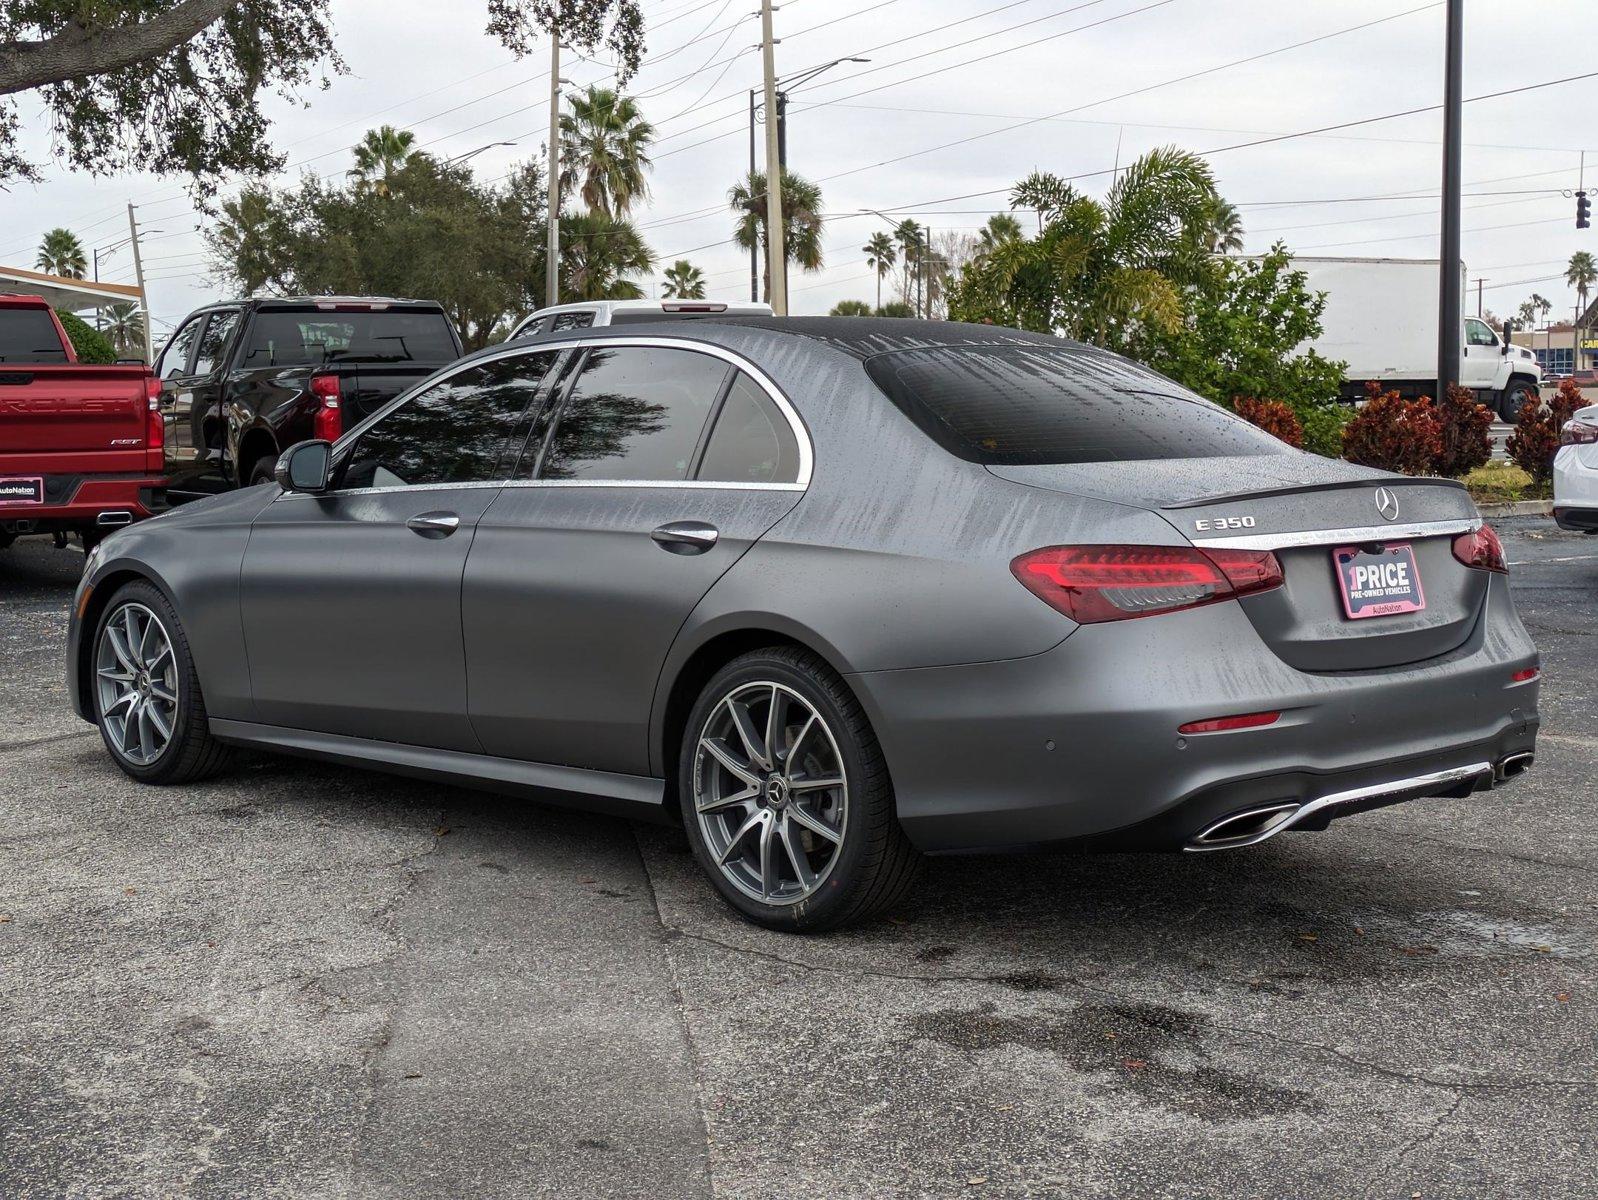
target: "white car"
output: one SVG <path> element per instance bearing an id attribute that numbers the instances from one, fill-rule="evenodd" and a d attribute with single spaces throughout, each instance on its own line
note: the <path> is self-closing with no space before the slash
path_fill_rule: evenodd
<path id="1" fill-rule="evenodd" d="M 522 320 L 511 333 L 507 341 L 565 330 L 652 321 L 684 319 L 710 319 L 745 316 L 772 316 L 773 311 L 769 304 L 757 302 L 734 302 L 699 300 L 624 300 L 578 302 L 539 309 Z"/>
<path id="2" fill-rule="evenodd" d="M 1562 429 L 1561 444 L 1554 459 L 1553 480 L 1554 488 L 1553 515 L 1561 529 L 1598 534 L 1598 404 L 1578 410 Z"/>

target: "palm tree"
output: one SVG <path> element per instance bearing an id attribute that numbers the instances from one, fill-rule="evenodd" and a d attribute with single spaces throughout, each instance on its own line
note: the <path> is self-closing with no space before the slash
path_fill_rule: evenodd
<path id="1" fill-rule="evenodd" d="M 1530 298 L 1522 302 L 1517 311 L 1517 318 L 1521 327 L 1527 330 L 1533 329 L 1540 318 L 1545 317 L 1552 310 L 1552 302 L 1534 292 Z"/>
<path id="2" fill-rule="evenodd" d="M 1182 318 L 1182 291 L 1212 268 L 1205 235 L 1212 229 L 1217 194 L 1207 162 L 1191 152 L 1166 147 L 1146 154 L 1122 173 L 1102 202 L 1083 195 L 1057 176 L 1034 173 L 1012 191 L 1011 205 L 1040 210 L 1047 221 L 1037 238 L 1001 243 L 987 258 L 968 265 L 950 299 L 951 315 L 963 320 L 987 320 L 1045 332 L 1059 332 L 1112 349 L 1134 349 L 1143 330 L 1176 331 Z"/>
<path id="3" fill-rule="evenodd" d="M 700 300 L 705 298 L 705 282 L 702 272 L 686 259 L 680 259 L 664 272 L 665 286 L 662 291 L 666 298 L 690 300 Z"/>
<path id="4" fill-rule="evenodd" d="M 1575 351 L 1573 357 L 1573 367 L 1581 367 L 1580 345 L 1583 320 L 1586 314 L 1589 289 L 1598 281 L 1598 266 L 1592 253 L 1587 251 L 1577 251 L 1570 257 L 1564 282 L 1576 290 L 1579 302 L 1577 315 L 1573 326 Z"/>
<path id="5" fill-rule="evenodd" d="M 369 186 L 380 195 L 388 194 L 395 175 L 411 154 L 415 139 L 415 133 L 385 124 L 378 129 L 368 131 L 354 149 L 355 167 L 346 174 L 360 185 Z"/>
<path id="6" fill-rule="evenodd" d="M 643 117 L 635 100 L 612 89 L 589 86 L 585 93 L 569 95 L 569 111 L 560 116 L 562 165 L 559 181 L 564 194 L 579 193 L 588 210 L 610 217 L 626 217 L 635 202 L 648 199 L 648 187 L 645 174 L 652 163 L 648 151 L 655 136 L 655 128 Z"/>
<path id="7" fill-rule="evenodd" d="M 881 284 L 883 276 L 891 269 L 896 260 L 896 251 L 893 241 L 887 233 L 879 231 L 873 234 L 862 249 L 866 256 L 866 264 L 874 271 L 876 278 L 876 307 L 881 308 Z"/>
<path id="8" fill-rule="evenodd" d="M 42 239 L 36 261 L 36 267 L 40 270 L 60 277 L 81 279 L 85 276 L 86 262 L 85 251 L 78 237 L 66 228 L 58 227 L 47 232 Z"/>
<path id="9" fill-rule="evenodd" d="M 1242 218 L 1234 205 L 1217 195 L 1209 206 L 1206 224 L 1200 231 L 1206 242 L 1208 251 L 1213 254 L 1224 254 L 1240 251 L 1244 248 Z"/>
<path id="10" fill-rule="evenodd" d="M 905 219 L 893 230 L 893 237 L 899 249 L 903 266 L 901 285 L 901 300 L 907 304 L 911 303 L 915 292 L 912 279 L 919 270 L 924 249 L 922 227 L 912 219 Z"/>
<path id="11" fill-rule="evenodd" d="M 561 302 L 595 300 L 638 299 L 644 296 L 642 288 L 626 276 L 648 272 L 654 266 L 654 257 L 638 230 L 631 223 L 616 220 L 596 212 L 563 215 L 560 220 L 561 254 Z"/>
<path id="12" fill-rule="evenodd" d="M 144 344 L 144 319 L 141 310 L 131 301 L 109 305 L 104 311 L 105 320 L 102 331 L 111 341 L 119 357 L 142 357 Z"/>
<path id="13" fill-rule="evenodd" d="M 820 271 L 823 263 L 821 236 L 823 226 L 821 193 L 818 185 L 784 170 L 782 177 L 783 222 L 785 260 L 808 272 Z M 757 171 L 733 186 L 728 193 L 731 210 L 739 217 L 733 236 L 737 246 L 746 251 L 759 247 L 763 252 L 767 243 L 766 220 L 766 175 Z M 766 299 L 770 298 L 769 255 L 761 254 L 765 265 L 763 286 Z"/>
<path id="14" fill-rule="evenodd" d="M 977 250 L 979 255 L 985 256 L 1001 244 L 1010 241 L 1019 240 L 1023 235 L 1019 222 L 1009 213 L 998 213 L 989 217 L 987 222 L 977 235 Z"/>

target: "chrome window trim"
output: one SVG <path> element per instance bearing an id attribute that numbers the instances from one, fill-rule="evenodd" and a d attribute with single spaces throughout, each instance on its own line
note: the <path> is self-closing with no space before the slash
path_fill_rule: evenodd
<path id="1" fill-rule="evenodd" d="M 611 333 L 584 337 L 559 343 L 561 347 L 590 348 L 613 346 L 640 346 L 684 350 L 718 358 L 749 375 L 778 409 L 787 421 L 797 441 L 800 462 L 795 480 L 789 483 L 759 485 L 764 487 L 807 488 L 813 474 L 814 451 L 807 427 L 784 393 L 763 370 L 738 353 L 720 346 L 691 339 L 659 336 L 631 337 L 625 334 Z M 636 481 L 642 486 L 660 486 L 662 481 Z M 681 484 L 709 483 L 714 481 L 677 481 Z M 634 481 L 592 481 L 627 484 Z"/>
<path id="2" fill-rule="evenodd" d="M 806 486 L 796 483 L 766 483 L 699 481 L 595 480 L 511 480 L 507 481 L 475 481 L 406 485 L 382 488 L 359 488 L 332 490 L 318 493 L 290 492 L 280 494 L 272 503 L 291 500 L 349 496 L 377 495 L 446 490 L 470 490 L 520 488 L 614 488 L 633 489 L 654 488 L 669 489 L 801 492 Z"/>
<path id="3" fill-rule="evenodd" d="M 800 461 L 796 481 L 780 483 L 752 483 L 692 480 L 676 481 L 642 480 L 528 480 L 478 481 L 379 488 L 343 489 L 314 493 L 283 493 L 272 502 L 293 498 L 380 494 L 396 491 L 515 486 L 592 487 L 806 491 L 813 475 L 814 451 L 808 428 L 785 395 L 763 370 L 735 352 L 713 344 L 657 335 L 638 337 L 621 334 L 601 334 L 553 343 L 503 344 L 503 349 L 463 364 L 451 364 L 414 385 L 341 436 L 333 446 L 334 457 L 377 422 L 422 391 L 477 366 L 507 358 L 535 354 L 558 354 L 563 351 L 606 346 L 643 346 L 686 350 L 718 358 L 747 374 L 762 389 L 788 423 L 796 439 Z"/>
<path id="4" fill-rule="evenodd" d="M 1377 526 L 1291 532 L 1275 534 L 1244 534 L 1239 536 L 1192 538 L 1192 545 L 1198 548 L 1225 548 L 1260 551 L 1319 546 L 1331 546 L 1461 534 L 1475 531 L 1483 525 L 1479 517 Z"/>

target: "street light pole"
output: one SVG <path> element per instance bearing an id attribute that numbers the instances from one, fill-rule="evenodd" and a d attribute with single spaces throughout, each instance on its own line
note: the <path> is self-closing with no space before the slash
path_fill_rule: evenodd
<path id="1" fill-rule="evenodd" d="M 783 223 L 782 188 L 777 111 L 773 21 L 771 0 L 761 0 L 764 105 L 766 114 L 766 183 L 768 263 L 770 302 L 775 315 L 786 316 L 788 311 L 786 282 L 784 274 L 786 244 Z"/>
<path id="2" fill-rule="evenodd" d="M 548 153 L 546 278 L 545 282 L 546 308 L 559 304 L 560 182 L 559 104 L 560 94 L 560 45 L 558 31 L 552 30 L 549 131 Z"/>
<path id="3" fill-rule="evenodd" d="M 1436 400 L 1442 401 L 1449 386 L 1458 382 L 1461 349 L 1460 345 L 1463 303 L 1461 254 L 1462 90 L 1463 0 L 1447 0 L 1441 234 L 1437 387 Z"/>

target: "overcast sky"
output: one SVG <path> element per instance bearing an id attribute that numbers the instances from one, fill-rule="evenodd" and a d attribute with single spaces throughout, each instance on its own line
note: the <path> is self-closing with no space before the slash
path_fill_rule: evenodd
<path id="1" fill-rule="evenodd" d="M 1076 176 L 1091 194 L 1103 193 L 1115 164 L 1162 143 L 1204 151 L 1437 104 L 1442 94 L 1443 4 L 1414 0 L 1208 0 L 785 0 L 776 16 L 779 74 L 789 75 L 845 55 L 872 60 L 835 68 L 792 97 L 789 168 L 821 183 L 827 214 L 824 271 L 793 277 L 792 311 L 822 313 L 840 299 L 874 297 L 860 247 L 883 222 L 865 207 L 913 216 L 936 231 L 979 228 L 1013 182 L 1035 168 Z M 482 30 L 486 13 L 478 0 L 333 0 L 338 43 L 350 71 L 300 106 L 270 101 L 277 146 L 290 157 L 283 182 L 305 170 L 336 176 L 349 167 L 348 144 L 382 121 L 412 128 L 429 152 L 458 156 L 492 141 L 516 141 L 472 159 L 480 180 L 501 177 L 518 158 L 540 153 L 547 124 L 547 54 L 518 62 Z M 747 167 L 747 89 L 760 83 L 754 0 L 644 0 L 650 54 L 632 87 L 659 128 L 651 201 L 638 218 L 662 266 L 686 256 L 706 272 L 713 297 L 748 296 L 747 260 L 731 243 L 725 192 Z M 1440 114 L 1429 112 L 1212 154 L 1222 193 L 1242 210 L 1251 252 L 1281 238 L 1302 254 L 1436 258 Z M 1568 314 L 1573 297 L 1560 278 L 1573 250 L 1598 248 L 1598 230 L 1574 230 L 1572 190 L 1598 91 L 1598 78 L 1466 104 L 1464 255 L 1470 277 L 1487 276 L 1486 305 L 1508 315 L 1534 290 Z M 127 235 L 122 205 L 132 199 L 149 234 L 145 258 L 158 341 L 188 309 L 220 297 L 207 282 L 204 251 L 181 180 L 73 175 L 51 163 L 50 132 L 39 107 L 23 96 L 24 148 L 46 166 L 44 182 L 0 192 L 0 263 L 30 267 L 42 231 L 63 223 L 95 247 Z M 1464 93 L 1470 97 L 1583 73 L 1591 56 L 1560 53 L 1591 41 L 1590 0 L 1544 0 L 1513 4 L 1468 3 Z M 607 79 L 605 64 L 571 61 L 562 73 L 580 84 Z M 102 265 L 103 278 L 131 281 L 131 259 L 121 248 Z"/>

